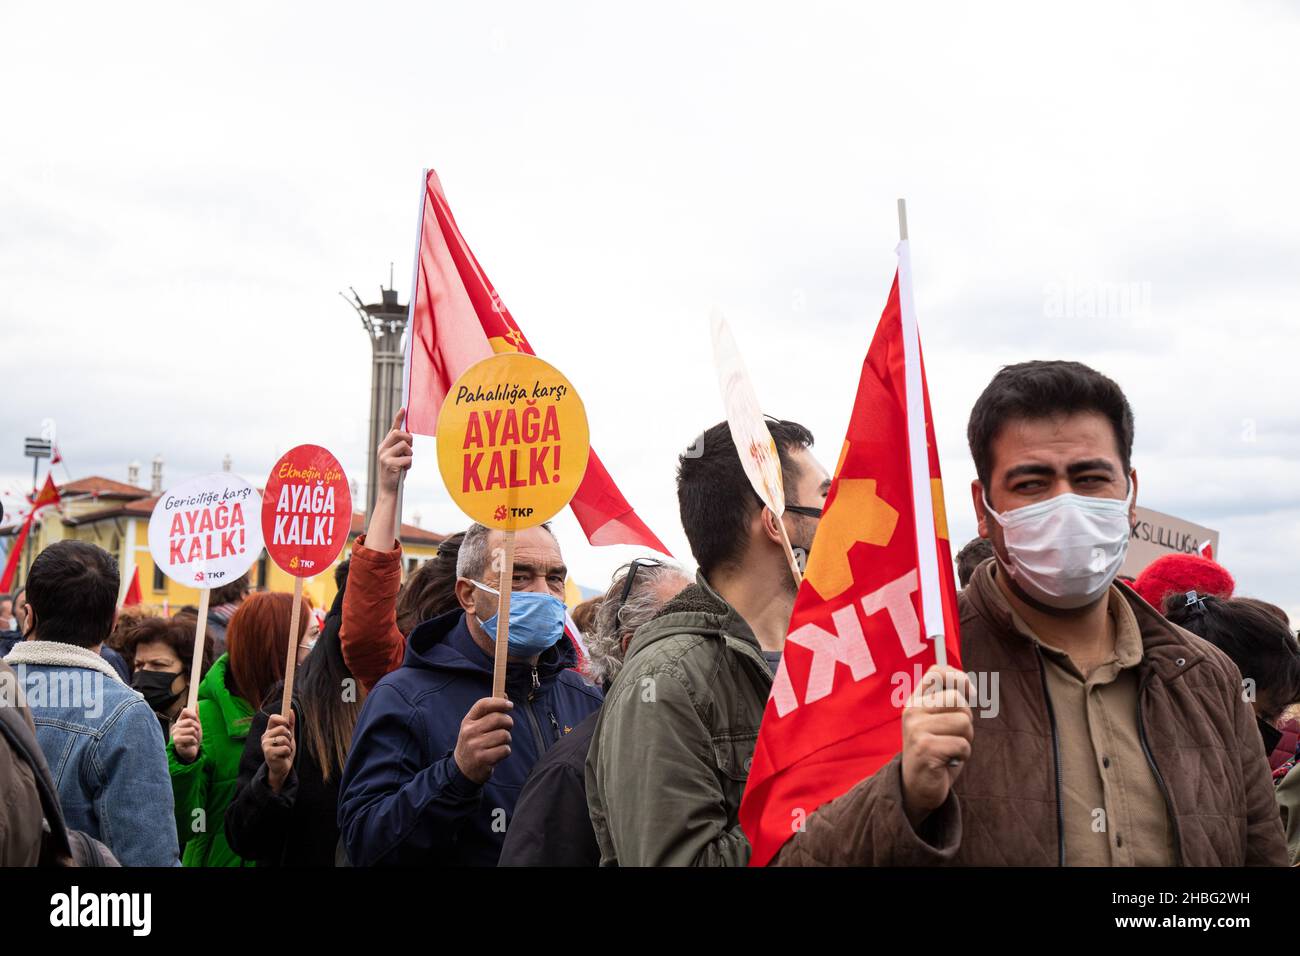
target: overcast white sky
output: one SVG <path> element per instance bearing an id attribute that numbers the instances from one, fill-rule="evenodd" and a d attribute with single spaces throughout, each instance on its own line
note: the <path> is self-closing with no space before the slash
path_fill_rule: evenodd
<path id="1" fill-rule="evenodd" d="M 672 486 L 676 453 L 721 415 L 707 329 L 713 304 L 727 313 L 767 411 L 811 426 L 828 468 L 839 452 L 862 360 L 894 274 L 895 197 L 908 197 L 917 299 L 955 547 L 974 534 L 964 422 L 975 398 L 1000 365 L 1033 358 L 1078 358 L 1119 380 L 1135 408 L 1141 503 L 1221 530 L 1221 556 L 1245 592 L 1278 602 L 1300 621 L 1299 195 L 1297 191 L 1300 11 L 1284 2 L 1023 4 L 481 4 L 57 4 L 6 1 L 0 8 L 0 383 L 0 485 L 13 491 L 31 482 L 21 439 L 52 417 L 71 472 L 125 479 L 127 462 L 165 456 L 167 483 L 219 467 L 225 453 L 255 482 L 291 444 L 325 444 L 364 482 L 370 356 L 358 320 L 336 293 L 351 284 L 373 301 L 392 261 L 406 301 L 420 168 L 436 167 L 466 238 L 538 352 L 564 370 L 585 398 L 594 444 L 638 512 L 689 565 Z M 431 440 L 421 442 L 406 509 L 438 531 L 465 524 L 442 490 Z M 633 548 L 590 548 L 568 513 L 558 523 L 568 561 L 582 584 L 598 587 Z M 1131 292 L 1126 308 L 1105 307 L 1108 288 Z"/>

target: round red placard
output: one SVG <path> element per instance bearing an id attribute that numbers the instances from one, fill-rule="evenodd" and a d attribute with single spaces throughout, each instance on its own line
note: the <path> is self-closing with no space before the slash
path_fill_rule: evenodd
<path id="1" fill-rule="evenodd" d="M 287 452 L 271 470 L 263 496 L 262 524 L 265 547 L 276 565 L 294 577 L 312 577 L 330 566 L 346 544 L 352 516 L 351 496 L 348 481 L 338 460 L 327 449 L 313 445 L 300 445 Z"/>

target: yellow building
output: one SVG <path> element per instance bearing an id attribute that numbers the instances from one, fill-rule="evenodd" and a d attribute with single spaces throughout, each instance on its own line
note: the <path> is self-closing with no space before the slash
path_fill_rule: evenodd
<path id="1" fill-rule="evenodd" d="M 14 583 L 24 582 L 30 562 L 41 550 L 58 540 L 75 539 L 95 543 L 117 558 L 121 575 L 120 605 L 134 576 L 138 570 L 142 606 L 155 610 L 173 613 L 186 605 L 198 605 L 199 591 L 170 580 L 155 566 L 148 545 L 148 523 L 159 496 L 133 485 L 95 476 L 66 483 L 58 488 L 61 503 L 40 513 L 21 557 Z M 351 542 L 364 531 L 364 514 L 354 512 L 348 544 L 334 564 L 317 575 L 304 579 L 304 591 L 314 606 L 327 609 L 335 597 L 334 567 L 349 555 Z M 403 523 L 401 539 L 406 574 L 437 553 L 438 545 L 446 536 Z M 275 565 L 264 549 L 248 573 L 253 589 L 292 592 L 294 579 Z"/>

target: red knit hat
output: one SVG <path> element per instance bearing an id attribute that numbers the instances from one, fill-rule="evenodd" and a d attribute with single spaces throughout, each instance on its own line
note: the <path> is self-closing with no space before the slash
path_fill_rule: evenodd
<path id="1" fill-rule="evenodd" d="M 1194 590 L 1200 595 L 1211 595 L 1223 598 L 1231 597 L 1235 587 L 1234 580 L 1227 570 L 1214 561 L 1196 554 L 1169 554 L 1156 559 L 1139 574 L 1133 585 L 1134 589 L 1150 605 L 1163 613 L 1163 602 L 1172 594 L 1180 594 Z"/>

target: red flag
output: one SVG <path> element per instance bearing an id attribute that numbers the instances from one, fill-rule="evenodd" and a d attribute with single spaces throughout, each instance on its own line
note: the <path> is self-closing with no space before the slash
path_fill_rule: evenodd
<path id="1" fill-rule="evenodd" d="M 915 372 L 923 393 L 925 452 L 917 460 L 923 470 L 915 475 L 909 453 L 911 447 L 909 426 L 904 315 L 897 275 L 863 366 L 848 432 L 794 608 L 782 660 L 764 716 L 738 818 L 752 846 L 751 865 L 764 866 L 816 808 L 842 794 L 885 764 L 901 749 L 901 707 L 937 656 L 929 636 L 944 633 L 948 664 L 958 666 L 958 618 L 938 459 L 918 340 Z M 918 560 L 917 513 L 926 521 L 931 504 L 914 500 L 914 479 L 931 497 L 937 568 Z M 900 271 L 907 286 L 906 245 L 900 244 Z M 922 587 L 937 591 L 923 600 Z"/>
<path id="2" fill-rule="evenodd" d="M 53 445 L 53 454 L 50 462 L 51 466 L 62 463 L 62 458 L 57 445 Z"/>
<path id="3" fill-rule="evenodd" d="M 452 383 L 472 364 L 495 353 L 513 351 L 535 354 L 464 240 L 452 216 L 436 172 L 427 169 L 423 189 L 416 267 L 409 315 L 404 377 L 404 404 L 407 409 L 406 426 L 413 433 L 434 435 L 441 406 Z M 668 555 L 667 549 L 634 512 L 592 448 L 585 476 L 569 505 L 592 545 L 629 544 L 648 546 Z"/>
<path id="4" fill-rule="evenodd" d="M 8 555 L 3 572 L 0 576 L 0 591 L 8 591 L 12 586 L 22 551 L 30 532 L 33 521 L 38 512 L 47 507 L 58 505 L 61 500 L 51 477 L 47 474 L 46 482 L 40 491 L 31 499 L 32 507 L 25 519 Z"/>
<path id="5" fill-rule="evenodd" d="M 589 656 L 582 633 L 566 607 L 565 616 L 564 634 L 573 646 L 577 656 L 577 664 L 571 669 L 581 672 L 584 668 Z"/>
<path id="6" fill-rule="evenodd" d="M 135 606 L 142 603 L 142 595 L 139 577 L 139 569 L 137 565 L 133 570 L 133 575 L 125 595 L 122 606 L 125 607 Z"/>
<path id="7" fill-rule="evenodd" d="M 11 589 L 21 554 L 29 533 L 33 518 L 30 512 L 26 517 L 14 542 L 10 548 L 3 572 L 0 576 L 0 591 L 7 592 Z"/>
<path id="8" fill-rule="evenodd" d="M 33 501 L 33 514 L 46 507 L 60 505 L 61 499 L 51 476 L 47 473 L 46 481 L 42 488 Z"/>

